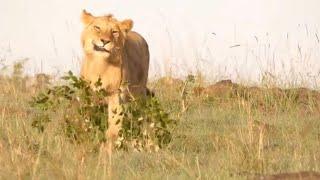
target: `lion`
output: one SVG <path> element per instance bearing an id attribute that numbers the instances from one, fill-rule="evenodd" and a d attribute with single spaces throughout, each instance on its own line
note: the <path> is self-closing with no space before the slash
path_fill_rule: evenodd
<path id="1" fill-rule="evenodd" d="M 106 100 L 108 104 L 108 121 L 109 127 L 106 133 L 107 138 L 112 149 L 112 143 L 117 139 L 119 131 L 121 127 L 121 120 L 123 117 L 123 113 L 120 104 L 128 101 L 132 98 L 145 97 L 148 92 L 146 86 L 148 77 L 149 61 L 149 51 L 147 42 L 141 35 L 136 32 L 132 31 L 133 26 L 133 22 L 130 18 L 122 21 L 117 20 L 113 15 L 95 16 L 83 10 L 82 17 L 82 22 L 85 26 L 81 35 L 81 39 L 84 55 L 80 74 L 83 79 L 91 83 L 92 88 L 95 88 L 94 83 L 100 79 L 103 87 L 108 93 Z"/>

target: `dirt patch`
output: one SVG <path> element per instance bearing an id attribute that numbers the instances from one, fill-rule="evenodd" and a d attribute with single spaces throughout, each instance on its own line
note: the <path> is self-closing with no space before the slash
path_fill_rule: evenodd
<path id="1" fill-rule="evenodd" d="M 208 96 L 223 97 L 227 97 L 235 95 L 236 91 L 239 86 L 238 84 L 234 83 L 230 80 L 223 80 L 216 83 L 217 84 L 210 85 L 206 87 L 198 87 L 194 88 L 194 94 L 199 96 L 202 95 Z"/>
<path id="2" fill-rule="evenodd" d="M 256 180 L 316 180 L 320 179 L 320 173 L 314 172 L 310 171 L 312 172 L 306 172 L 288 173 L 284 173 L 271 175 L 259 176 L 252 179 Z"/>
<path id="3" fill-rule="evenodd" d="M 276 87 L 273 88 L 253 87 L 244 86 L 236 83 L 234 83 L 230 80 L 223 80 L 211 85 L 204 87 L 197 87 L 193 89 L 194 96 L 205 97 L 215 100 L 219 99 L 220 100 L 241 99 L 263 111 L 268 111 L 279 110 L 279 108 L 285 109 L 287 106 L 292 107 L 291 105 L 295 106 L 303 113 L 311 111 L 320 111 L 320 92 L 306 88 L 299 88 L 283 89 Z"/>
<path id="4" fill-rule="evenodd" d="M 211 85 L 210 85 L 206 87 L 198 87 L 194 88 L 194 93 L 197 95 L 218 96 L 222 96 L 226 94 L 230 94 L 233 96 L 240 95 L 240 97 L 244 93 L 254 96 L 259 96 L 259 95 L 267 93 L 274 96 L 279 97 L 290 97 L 300 102 L 305 102 L 310 100 L 311 99 L 315 99 L 320 101 L 320 93 L 317 91 L 306 88 L 294 88 L 290 89 L 272 88 L 264 88 L 253 86 L 255 87 L 249 87 L 241 85 L 234 83 L 230 80 L 223 80 Z"/>

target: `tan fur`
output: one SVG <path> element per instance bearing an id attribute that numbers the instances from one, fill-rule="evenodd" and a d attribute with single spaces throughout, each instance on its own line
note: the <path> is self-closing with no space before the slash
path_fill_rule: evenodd
<path id="1" fill-rule="evenodd" d="M 81 75 L 85 80 L 90 81 L 93 85 L 100 77 L 102 82 L 102 86 L 111 94 L 107 99 L 109 110 L 109 128 L 107 132 L 108 139 L 112 139 L 116 138 L 120 127 L 116 122 L 119 118 L 119 111 L 123 111 L 119 105 L 123 101 L 127 101 L 132 93 L 134 97 L 145 96 L 147 91 L 146 86 L 148 76 L 149 60 L 149 52 L 147 43 L 142 36 L 135 32 L 131 31 L 133 24 L 132 20 L 119 21 L 110 15 L 96 17 L 85 11 L 82 12 L 82 21 L 84 25 L 84 28 L 81 39 L 84 53 L 84 57 L 81 69 Z"/>

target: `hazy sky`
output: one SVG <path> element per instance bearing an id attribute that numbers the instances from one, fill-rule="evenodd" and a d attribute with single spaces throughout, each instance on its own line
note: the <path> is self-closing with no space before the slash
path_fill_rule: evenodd
<path id="1" fill-rule="evenodd" d="M 150 71 L 152 75 L 164 73 L 170 71 L 174 74 L 181 75 L 198 70 L 203 70 L 211 77 L 258 80 L 262 72 L 268 71 L 274 74 L 280 74 L 294 72 L 317 75 L 320 69 L 320 48 L 317 36 L 320 20 L 320 0 L 181 0 L 163 0 L 159 1 L 143 0 L 78 0 L 0 0 L 0 57 L 9 63 L 17 59 L 26 57 L 30 59 L 28 63 L 28 73 L 66 71 L 70 69 L 78 72 L 82 53 L 79 40 L 82 25 L 80 21 L 80 15 L 83 8 L 96 15 L 112 13 L 119 19 L 130 18 L 134 21 L 134 30 L 142 34 L 149 43 L 151 55 L 151 66 Z M 229 48 L 234 45 L 238 47 Z"/>

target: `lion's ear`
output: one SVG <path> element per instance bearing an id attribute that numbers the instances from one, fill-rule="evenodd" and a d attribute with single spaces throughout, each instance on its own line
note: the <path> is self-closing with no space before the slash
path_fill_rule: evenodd
<path id="1" fill-rule="evenodd" d="M 87 25 L 91 23 L 92 23 L 93 19 L 94 21 L 94 16 L 90 13 L 89 13 L 85 10 L 83 10 L 81 18 L 83 23 L 85 24 L 83 25 Z"/>
<path id="2" fill-rule="evenodd" d="M 133 21 L 130 19 L 125 19 L 127 20 L 122 20 L 124 21 L 120 22 L 120 29 L 127 33 L 128 32 L 133 28 Z"/>

